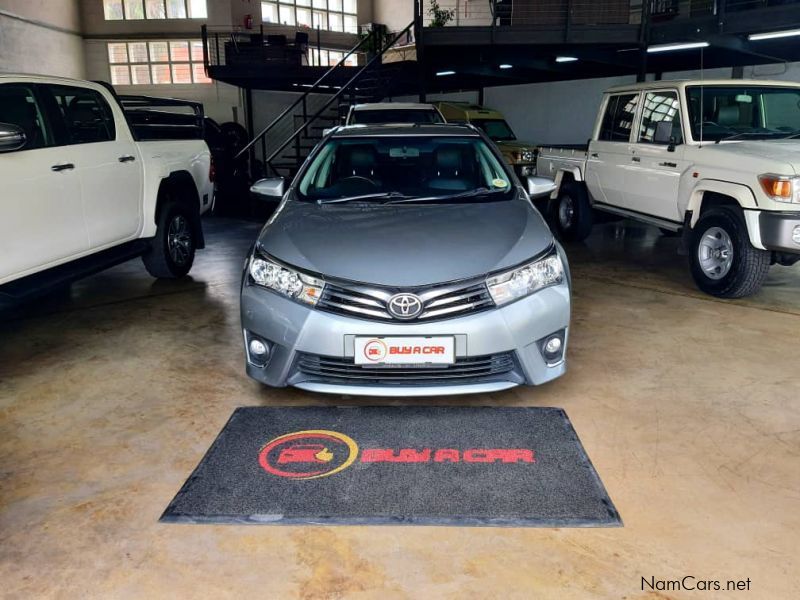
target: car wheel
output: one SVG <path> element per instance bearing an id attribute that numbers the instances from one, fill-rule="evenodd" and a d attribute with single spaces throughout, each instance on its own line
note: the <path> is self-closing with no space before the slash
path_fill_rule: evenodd
<path id="1" fill-rule="evenodd" d="M 192 267 L 197 243 L 195 229 L 193 223 L 193 218 L 188 207 L 172 200 L 167 200 L 160 214 L 156 235 L 152 241 L 150 248 L 143 256 L 143 261 L 149 273 L 153 276 L 159 278 L 178 278 L 186 275 Z"/>
<path id="2" fill-rule="evenodd" d="M 691 247 L 690 258 L 692 275 L 698 287 L 703 291 L 714 296 L 726 298 L 737 298 L 751 295 L 759 290 L 768 273 L 771 262 L 771 252 L 755 248 L 751 245 L 745 224 L 741 216 L 731 210 L 720 209 L 703 213 L 691 234 Z"/>
<path id="3" fill-rule="evenodd" d="M 566 241 L 583 241 L 591 231 L 593 223 L 592 209 L 585 188 L 572 180 L 561 185 L 557 199 L 551 201 L 549 213 L 551 222 L 559 238 Z"/>

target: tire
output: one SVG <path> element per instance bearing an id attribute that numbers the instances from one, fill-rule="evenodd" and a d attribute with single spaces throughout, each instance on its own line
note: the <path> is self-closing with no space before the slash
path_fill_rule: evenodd
<path id="1" fill-rule="evenodd" d="M 713 209 L 703 214 L 691 233 L 690 253 L 691 273 L 698 287 L 704 292 L 717 297 L 726 298 L 739 298 L 756 293 L 761 287 L 769 271 L 771 260 L 771 252 L 754 248 L 750 243 L 745 223 L 740 214 L 728 209 Z"/>
<path id="2" fill-rule="evenodd" d="M 571 242 L 583 241 L 590 234 L 593 224 L 593 213 L 585 187 L 574 181 L 568 181 L 561 185 L 558 197 L 550 202 L 548 214 L 553 228 L 560 239 Z"/>
<path id="3" fill-rule="evenodd" d="M 197 236 L 194 224 L 194 218 L 189 207 L 172 199 L 167 197 L 159 216 L 156 235 L 152 241 L 150 249 L 144 254 L 142 258 L 147 271 L 156 278 L 174 279 L 185 276 L 190 270 L 194 260 L 197 243 Z"/>

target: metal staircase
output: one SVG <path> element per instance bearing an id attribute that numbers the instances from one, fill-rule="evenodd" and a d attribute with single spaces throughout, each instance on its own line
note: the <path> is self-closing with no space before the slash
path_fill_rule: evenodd
<path id="1" fill-rule="evenodd" d="M 383 63 L 383 56 L 410 32 L 414 26 L 412 22 L 403 31 L 385 37 L 379 29 L 366 36 L 337 63 L 312 84 L 304 84 L 305 91 L 240 151 L 239 156 L 250 152 L 252 165 L 257 160 L 264 166 L 253 175 L 293 177 L 311 151 L 322 138 L 324 130 L 341 124 L 351 104 L 378 102 L 399 94 L 407 94 L 417 80 L 416 65 L 408 61 Z M 347 58 L 366 52 L 365 64 L 355 67 L 346 65 Z"/>

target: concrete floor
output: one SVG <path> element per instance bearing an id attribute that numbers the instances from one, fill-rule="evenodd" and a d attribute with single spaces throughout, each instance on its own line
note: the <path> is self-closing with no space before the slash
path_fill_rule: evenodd
<path id="1" fill-rule="evenodd" d="M 597 229 L 587 243 L 568 248 L 574 275 L 574 311 L 568 375 L 540 389 L 521 388 L 490 395 L 436 400 L 454 404 L 559 406 L 565 408 L 626 524 L 622 529 L 512 529 L 408 527 L 282 527 L 163 525 L 156 520 L 238 405 L 358 404 L 356 400 L 264 388 L 244 376 L 237 297 L 242 260 L 258 229 L 256 224 L 210 221 L 209 248 L 200 254 L 190 280 L 154 283 L 137 261 L 109 270 L 35 303 L 0 326 L 0 591 L 2 598 L 431 598 L 657 598 L 731 597 L 712 593 L 643 593 L 640 578 L 751 579 L 749 598 L 797 598 L 800 576 L 797 554 L 800 496 L 800 267 L 774 269 L 762 294 L 744 301 L 722 302 L 696 292 L 673 240 L 644 227 L 609 225 Z"/>

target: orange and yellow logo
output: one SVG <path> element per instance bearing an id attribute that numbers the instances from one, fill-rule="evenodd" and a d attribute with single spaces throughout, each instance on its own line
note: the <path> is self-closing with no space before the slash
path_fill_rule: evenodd
<path id="1" fill-rule="evenodd" d="M 352 438 L 337 432 L 325 430 L 307 430 L 279 436 L 265 445 L 259 453 L 259 463 L 267 472 L 281 477 L 295 479 L 314 479 L 336 474 L 349 466 L 357 459 L 359 448 Z"/>

